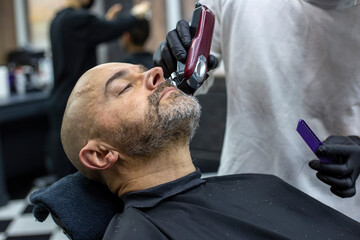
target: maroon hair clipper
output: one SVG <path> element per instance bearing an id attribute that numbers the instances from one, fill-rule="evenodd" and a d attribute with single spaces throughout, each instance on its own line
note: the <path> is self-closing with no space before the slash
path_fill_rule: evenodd
<path id="1" fill-rule="evenodd" d="M 207 66 L 209 58 L 213 32 L 215 21 L 215 16 L 206 6 L 196 3 L 195 8 L 190 25 L 190 32 L 193 38 L 188 53 L 186 64 L 179 62 L 177 64 L 177 71 L 172 73 L 170 77 L 166 80 L 174 85 L 187 94 L 193 94 L 202 84 L 207 77 Z"/>

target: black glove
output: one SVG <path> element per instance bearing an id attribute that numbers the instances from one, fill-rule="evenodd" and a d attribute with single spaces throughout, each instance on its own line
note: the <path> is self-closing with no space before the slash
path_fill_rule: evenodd
<path id="1" fill-rule="evenodd" d="M 185 64 L 186 63 L 187 55 L 189 49 L 191 45 L 192 39 L 190 32 L 190 28 L 188 22 L 181 20 L 177 22 L 176 29 L 169 32 L 166 36 L 166 40 L 160 43 L 159 47 L 158 47 L 153 56 L 153 59 L 155 66 L 159 66 L 163 69 L 165 77 L 169 77 L 172 73 L 176 71 L 177 65 L 177 60 Z M 218 61 L 216 57 L 210 54 L 208 64 L 208 70 L 216 68 L 218 64 Z"/>
<path id="2" fill-rule="evenodd" d="M 340 197 L 351 197 L 355 195 L 356 191 L 355 184 L 360 172 L 360 138 L 356 136 L 329 136 L 323 143 L 323 145 L 318 148 L 316 153 L 320 156 L 330 158 L 334 161 L 330 163 L 324 163 L 317 160 L 313 160 L 309 162 L 309 166 L 314 170 L 318 171 L 316 175 L 321 181 L 331 186 L 331 192 Z"/>

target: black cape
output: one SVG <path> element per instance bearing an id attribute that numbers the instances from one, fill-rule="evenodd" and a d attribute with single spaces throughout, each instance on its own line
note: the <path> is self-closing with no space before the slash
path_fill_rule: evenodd
<path id="1" fill-rule="evenodd" d="M 107 229 L 103 239 L 182 239 L 186 240 L 195 239 L 322 239 L 342 239 L 347 240 L 360 239 L 360 224 L 348 217 L 314 199 L 274 176 L 258 174 L 246 174 L 207 178 L 206 180 L 200 179 L 201 173 L 197 171 L 178 180 L 149 189 L 126 194 L 123 198 L 125 208 L 123 212 L 114 216 Z"/>

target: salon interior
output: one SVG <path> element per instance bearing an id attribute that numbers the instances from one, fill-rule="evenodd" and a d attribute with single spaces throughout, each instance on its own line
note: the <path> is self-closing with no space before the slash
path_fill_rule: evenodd
<path id="1" fill-rule="evenodd" d="M 49 123 L 48 114 L 48 106 L 52 95 L 56 90 L 53 86 L 53 63 L 49 33 L 50 24 L 55 15 L 64 5 L 67 0 L 1 0 L 0 5 L 0 69 L 0 240 L 25 240 L 30 239 L 43 240 L 47 239 L 54 240 L 68 239 L 50 217 L 43 223 L 36 222 L 32 214 L 33 207 L 29 202 L 28 197 L 31 192 L 54 182 L 57 178 L 48 171 L 46 149 L 48 142 Z M 203 113 L 197 134 L 191 143 L 191 152 L 196 166 L 200 168 L 203 174 L 214 175 L 218 168 L 225 126 L 226 106 L 226 95 L 222 70 L 218 70 L 215 74 L 215 85 L 207 95 L 198 96 Z M 146 43 L 146 50 L 154 52 L 169 30 L 175 28 L 176 22 L 181 19 L 190 20 L 196 0 L 157 0 L 151 2 L 150 35 Z M 98 63 L 117 61 L 126 53 L 118 39 L 98 45 L 97 50 Z M 101 18 L 113 4 L 121 3 L 123 12 L 129 11 L 136 1 L 126 0 L 97 0 L 90 11 Z"/>

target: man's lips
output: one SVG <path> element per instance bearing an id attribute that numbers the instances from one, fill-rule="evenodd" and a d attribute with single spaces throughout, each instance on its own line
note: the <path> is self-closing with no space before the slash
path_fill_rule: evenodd
<path id="1" fill-rule="evenodd" d="M 171 92 L 173 91 L 177 91 L 178 90 L 174 87 L 169 87 L 165 88 L 162 92 L 160 96 L 159 101 Z"/>

